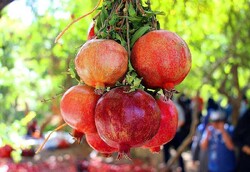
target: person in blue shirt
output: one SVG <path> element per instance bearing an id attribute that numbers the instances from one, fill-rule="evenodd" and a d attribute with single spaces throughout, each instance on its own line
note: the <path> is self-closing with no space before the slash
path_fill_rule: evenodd
<path id="1" fill-rule="evenodd" d="M 205 132 L 203 133 L 201 143 L 200 142 L 201 149 L 209 151 L 208 152 L 208 168 L 209 172 L 234 172 L 236 168 L 236 158 L 234 150 L 234 145 L 232 141 L 233 127 L 225 123 L 225 115 L 222 111 L 219 110 L 211 112 L 210 117 L 210 123 L 206 128 Z"/>

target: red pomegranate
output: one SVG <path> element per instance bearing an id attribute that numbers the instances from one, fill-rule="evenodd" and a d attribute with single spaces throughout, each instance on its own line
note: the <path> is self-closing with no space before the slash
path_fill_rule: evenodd
<path id="1" fill-rule="evenodd" d="M 86 140 L 90 147 L 91 147 L 95 150 L 103 154 L 108 154 L 113 153 L 118 151 L 118 149 L 116 148 L 111 147 L 101 139 L 98 133 L 90 133 L 85 135 L 86 136 Z"/>
<path id="2" fill-rule="evenodd" d="M 14 149 L 9 145 L 5 145 L 5 146 L 0 147 L 0 159 L 3 158 L 11 158 L 11 153 Z"/>
<path id="3" fill-rule="evenodd" d="M 125 48 L 113 40 L 93 39 L 88 41 L 82 46 L 75 59 L 76 70 L 81 79 L 88 85 L 94 87 L 98 89 L 102 89 L 106 86 L 113 86 L 117 81 L 123 77 L 127 70 L 128 66 L 128 54 Z"/>
<path id="4" fill-rule="evenodd" d="M 95 112 L 95 121 L 98 133 L 103 140 L 110 146 L 118 149 L 119 151 L 118 158 L 120 158 L 124 155 L 128 155 L 130 151 L 130 148 L 142 146 L 145 142 L 153 138 L 153 137 L 157 132 L 159 128 L 160 124 L 160 110 L 154 98 L 150 95 L 142 90 L 130 91 L 130 87 L 117 87 L 104 94 L 98 101 Z"/>
<path id="5" fill-rule="evenodd" d="M 87 37 L 88 35 L 87 40 L 91 40 L 92 39 L 96 36 L 95 31 L 95 22 L 93 21 L 90 25 L 88 30 L 88 34 Z"/>
<path id="6" fill-rule="evenodd" d="M 71 127 L 79 132 L 86 133 L 91 133 L 96 132 L 96 130 L 94 118 L 94 112 L 97 101 L 98 100 L 100 96 L 96 94 L 95 93 L 94 88 L 90 87 L 86 85 L 78 85 L 72 87 L 65 92 L 61 100 L 60 107 L 61 113 L 64 120 Z"/>
<path id="7" fill-rule="evenodd" d="M 160 146 L 167 143 L 173 139 L 176 133 L 178 124 L 178 113 L 174 103 L 169 99 L 170 100 L 166 100 L 162 97 L 160 97 L 157 101 L 157 103 L 160 109 L 161 113 L 161 120 L 160 127 L 156 135 L 148 142 L 143 146 L 147 148 L 148 148 L 153 152 L 159 152 L 160 150 Z"/>
<path id="8" fill-rule="evenodd" d="M 163 88 L 167 90 L 171 90 L 175 88 L 173 87 L 181 82 L 182 82 L 189 72 L 191 68 L 191 55 L 188 47 L 184 40 L 174 33 L 169 31 L 163 30 L 155 30 L 157 31 L 152 31 L 139 38 L 134 45 L 132 49 L 131 56 L 131 61 L 133 66 L 137 72 L 139 76 L 143 77 L 143 81 L 146 86 L 150 88 Z"/>

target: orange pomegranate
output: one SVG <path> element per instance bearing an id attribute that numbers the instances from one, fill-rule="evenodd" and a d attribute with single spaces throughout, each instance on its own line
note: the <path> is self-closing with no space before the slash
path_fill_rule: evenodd
<path id="1" fill-rule="evenodd" d="M 93 39 L 88 41 L 82 46 L 75 59 L 76 70 L 83 82 L 90 86 L 94 87 L 98 89 L 102 89 L 106 86 L 113 86 L 117 81 L 123 77 L 127 70 L 128 66 L 128 54 L 125 48 L 121 45 L 113 40 L 97 39 Z"/>

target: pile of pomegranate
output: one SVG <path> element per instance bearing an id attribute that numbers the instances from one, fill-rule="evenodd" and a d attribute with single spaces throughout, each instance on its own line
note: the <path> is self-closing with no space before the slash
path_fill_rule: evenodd
<path id="1" fill-rule="evenodd" d="M 188 47 L 184 40 L 175 33 L 170 31 L 160 29 L 155 25 L 156 15 L 148 15 L 146 19 L 153 19 L 144 21 L 145 15 L 142 10 L 149 10 L 149 4 L 147 7 L 139 6 L 133 1 L 121 1 L 122 7 L 117 6 L 118 1 L 108 3 L 104 0 L 100 16 L 96 16 L 97 26 L 92 25 L 88 35 L 88 39 L 85 44 L 81 47 L 75 58 L 75 69 L 80 79 L 79 84 L 71 87 L 64 94 L 61 100 L 60 107 L 62 116 L 66 123 L 75 130 L 73 135 L 78 139 L 85 135 L 87 143 L 95 150 L 105 155 L 110 155 L 118 151 L 118 159 L 124 157 L 129 157 L 130 149 L 141 147 L 149 149 L 153 152 L 160 152 L 160 146 L 170 141 L 176 133 L 178 121 L 178 112 L 171 98 L 175 90 L 175 86 L 181 83 L 185 78 L 189 72 L 191 67 L 191 55 Z M 141 26 L 135 25 L 133 17 L 141 17 L 142 22 Z M 114 12 L 119 16 L 128 16 L 128 20 L 118 17 L 111 23 Z M 102 16 L 107 12 L 111 14 L 107 16 L 105 21 Z M 149 28 L 144 26 L 145 22 L 150 22 Z M 98 24 L 99 20 L 103 21 L 102 25 Z M 118 8 L 115 11 L 110 6 Z M 139 37 L 135 40 L 135 35 Z"/>

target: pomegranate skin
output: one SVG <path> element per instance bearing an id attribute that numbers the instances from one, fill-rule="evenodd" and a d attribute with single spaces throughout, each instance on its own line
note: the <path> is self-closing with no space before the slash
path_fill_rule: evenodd
<path id="1" fill-rule="evenodd" d="M 126 155 L 130 153 L 130 148 L 142 146 L 145 142 L 151 139 L 157 132 L 159 128 L 160 122 L 160 110 L 155 100 L 152 96 L 145 92 L 139 89 L 133 92 L 129 92 L 129 87 L 118 87 L 111 90 L 107 93 L 102 96 L 98 101 L 95 112 L 95 121 L 98 133 L 103 140 L 111 147 L 118 148 L 119 152 L 118 159 L 125 154 Z"/>
<path id="2" fill-rule="evenodd" d="M 97 39 L 93 39 L 88 41 L 82 46 L 75 59 L 75 64 L 76 70 L 79 76 L 83 82 L 90 86 L 94 87 L 98 89 L 107 86 L 113 86 L 120 79 L 124 76 L 127 70 L 128 66 L 128 54 L 125 48 L 113 40 Z"/>
<path id="3" fill-rule="evenodd" d="M 139 38 L 134 45 L 132 49 L 131 56 L 131 62 L 140 77 L 143 77 L 143 82 L 147 87 L 152 88 L 163 88 L 169 90 L 174 89 L 174 86 L 182 82 L 189 72 L 191 68 L 191 56 L 190 51 L 185 41 L 176 34 L 172 32 L 164 30 L 155 30 L 157 31 L 152 31 Z"/>
<path id="4" fill-rule="evenodd" d="M 78 85 L 72 87 L 65 92 L 61 100 L 60 105 L 61 114 L 65 122 L 71 127 L 79 132 L 86 133 L 92 133 L 97 131 L 95 125 L 94 116 L 94 112 L 97 101 L 100 97 L 99 95 L 95 94 L 94 88 L 90 87 L 86 85 Z"/>
<path id="5" fill-rule="evenodd" d="M 169 99 L 170 100 L 164 100 L 163 96 L 162 98 L 161 96 L 157 101 L 157 103 L 160 109 L 161 113 L 161 121 L 159 129 L 157 133 L 150 141 L 146 143 L 143 147 L 149 148 L 152 152 L 157 152 L 161 151 L 159 149 L 160 146 L 167 143 L 173 139 L 176 133 L 178 124 L 178 112 L 176 108 L 174 103 Z"/>
<path id="6" fill-rule="evenodd" d="M 85 135 L 86 136 L 86 140 L 90 147 L 91 147 L 95 150 L 103 154 L 108 154 L 113 153 L 118 151 L 118 149 L 116 148 L 111 147 L 104 142 L 100 137 L 98 134 L 99 133 L 90 133 Z"/>
<path id="7" fill-rule="evenodd" d="M 95 22 L 93 21 L 90 25 L 88 30 L 88 34 L 87 37 L 88 35 L 87 40 L 91 40 L 92 39 L 96 36 L 95 33 Z"/>

